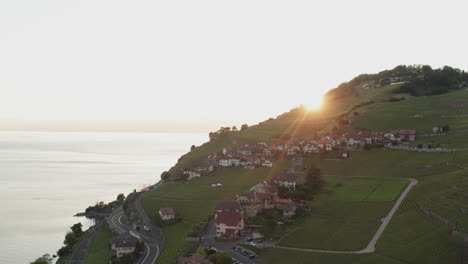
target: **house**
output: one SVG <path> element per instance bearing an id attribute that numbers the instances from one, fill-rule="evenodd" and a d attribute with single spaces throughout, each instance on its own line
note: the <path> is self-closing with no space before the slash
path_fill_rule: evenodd
<path id="1" fill-rule="evenodd" d="M 222 201 L 219 203 L 217 205 L 215 209 L 215 218 L 219 213 L 224 212 L 238 212 L 242 214 L 243 212 L 242 208 L 239 202 L 237 201 L 228 200 L 226 201 Z"/>
<path id="2" fill-rule="evenodd" d="M 298 177 L 296 174 L 287 172 L 283 172 L 283 173 L 275 173 L 271 179 L 274 183 L 281 187 L 284 187 L 290 189 L 295 189 L 296 187 Z"/>
<path id="3" fill-rule="evenodd" d="M 414 141 L 416 138 L 416 130 L 400 130 L 399 129 L 398 134 L 401 140 L 412 141 Z"/>
<path id="4" fill-rule="evenodd" d="M 175 219 L 176 214 L 174 209 L 172 208 L 160 208 L 159 210 L 159 214 L 162 220 L 170 220 Z"/>
<path id="5" fill-rule="evenodd" d="M 176 263 L 177 264 L 214 264 L 209 260 L 205 258 L 205 257 L 198 253 L 194 254 L 193 254 L 187 257 L 181 257 L 177 258 Z"/>
<path id="6" fill-rule="evenodd" d="M 313 144 L 306 144 L 303 148 L 303 153 L 306 154 L 310 154 L 317 153 L 319 152 L 319 148 Z"/>
<path id="7" fill-rule="evenodd" d="M 259 183 L 254 186 L 250 188 L 250 191 L 258 193 L 271 194 L 269 195 L 277 196 L 278 192 L 278 186 L 274 183 L 270 181 L 264 181 L 260 183 Z"/>
<path id="8" fill-rule="evenodd" d="M 188 180 L 190 180 L 201 176 L 201 173 L 200 173 L 196 171 L 190 170 L 186 170 L 182 173 L 184 173 L 184 175 L 188 175 L 187 181 Z"/>
<path id="9" fill-rule="evenodd" d="M 252 217 L 257 215 L 260 211 L 264 209 L 264 203 L 261 201 L 257 199 L 256 199 L 246 202 L 244 202 L 240 205 L 242 206 L 245 217 Z"/>
<path id="10" fill-rule="evenodd" d="M 267 160 L 265 160 L 262 164 L 263 167 L 271 167 L 269 168 L 273 167 L 273 163 L 271 161 Z"/>
<path id="11" fill-rule="evenodd" d="M 120 258 L 126 255 L 133 253 L 136 247 L 137 241 L 138 243 L 138 238 L 134 236 L 129 232 L 127 232 L 119 235 L 111 239 L 111 258 L 115 259 L 116 258 Z"/>
<path id="12" fill-rule="evenodd" d="M 283 213 L 283 217 L 284 219 L 288 219 L 295 215 L 296 208 L 297 208 L 293 201 L 290 199 L 275 199 L 274 202 L 275 208 L 282 211 Z"/>
<path id="13" fill-rule="evenodd" d="M 239 237 L 242 233 L 244 226 L 243 214 L 239 212 L 235 211 L 224 211 L 217 213 L 215 220 L 216 226 L 216 236 L 219 237 L 223 236 L 231 238 Z"/>
<path id="14" fill-rule="evenodd" d="M 318 140 L 317 143 L 319 148 L 327 151 L 332 151 L 333 146 L 332 141 L 328 140 L 324 139 L 326 140 Z"/>
<path id="15" fill-rule="evenodd" d="M 240 165 L 240 159 L 236 158 L 230 158 L 229 161 L 230 166 L 236 166 L 236 167 Z"/>
<path id="16" fill-rule="evenodd" d="M 245 192 L 236 196 L 235 200 L 239 202 L 241 206 L 246 217 L 251 217 L 255 216 L 264 209 L 274 208 L 273 200 L 275 196 L 272 194 L 258 193 L 250 191 L 249 192 Z"/>
<path id="17" fill-rule="evenodd" d="M 433 133 L 442 133 L 443 132 L 443 128 L 440 126 L 434 126 L 432 129 Z"/>
<path id="18" fill-rule="evenodd" d="M 220 161 L 219 159 L 218 164 L 223 167 L 227 167 L 230 166 L 229 160 L 224 158 L 220 159 Z"/>

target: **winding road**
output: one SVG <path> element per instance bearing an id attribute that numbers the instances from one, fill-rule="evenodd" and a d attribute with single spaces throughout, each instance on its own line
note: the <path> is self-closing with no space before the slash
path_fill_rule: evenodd
<path id="1" fill-rule="evenodd" d="M 146 193 L 147 192 L 141 192 L 135 199 L 132 205 L 142 222 L 142 226 L 145 225 L 149 227 L 151 231 L 149 232 L 144 232 L 136 231 L 126 224 L 122 223 L 122 218 L 124 213 L 121 207 L 115 210 L 112 214 L 108 219 L 109 224 L 113 229 L 119 233 L 130 232 L 130 231 L 145 242 L 146 249 L 145 250 L 144 255 L 139 263 L 140 264 L 151 264 L 155 263 L 159 255 L 160 251 L 163 247 L 163 235 L 161 229 L 154 225 L 149 217 L 144 210 L 141 204 L 141 201 Z M 158 184 L 150 190 L 158 189 L 163 184 Z"/>
<path id="2" fill-rule="evenodd" d="M 382 219 L 382 223 L 368 244 L 364 249 L 356 251 L 340 251 L 308 249 L 298 248 L 279 246 L 274 246 L 275 248 L 279 248 L 292 250 L 312 252 L 330 253 L 349 254 L 356 254 L 373 253 L 375 250 L 375 246 L 378 241 L 392 218 L 407 195 L 412 188 L 414 186 L 419 182 L 415 179 L 409 178 L 410 182 L 393 206 L 387 216 Z"/>

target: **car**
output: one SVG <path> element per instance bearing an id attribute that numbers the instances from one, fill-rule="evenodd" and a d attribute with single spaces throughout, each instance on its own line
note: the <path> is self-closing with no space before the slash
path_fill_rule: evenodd
<path id="1" fill-rule="evenodd" d="M 244 250 L 241 252 L 242 255 L 247 256 L 248 254 L 248 252 Z"/>
<path id="2" fill-rule="evenodd" d="M 152 230 L 147 226 L 145 224 L 144 229 L 148 232 L 150 232 Z"/>
<path id="3" fill-rule="evenodd" d="M 249 257 L 251 259 L 255 258 L 257 256 L 254 254 L 250 254 Z"/>
<path id="4" fill-rule="evenodd" d="M 250 245 L 255 247 L 257 244 L 255 242 L 251 242 L 249 243 Z"/>

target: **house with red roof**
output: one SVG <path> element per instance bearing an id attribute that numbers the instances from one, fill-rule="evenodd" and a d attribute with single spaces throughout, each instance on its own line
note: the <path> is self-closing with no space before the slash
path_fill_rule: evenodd
<path id="1" fill-rule="evenodd" d="M 331 140 L 321 139 L 322 140 L 317 140 L 316 142 L 319 148 L 327 151 L 331 151 L 333 147 L 333 142 Z"/>
<path id="2" fill-rule="evenodd" d="M 174 208 L 160 208 L 159 210 L 159 214 L 162 220 L 170 220 L 175 219 L 176 215 Z"/>
<path id="3" fill-rule="evenodd" d="M 275 199 L 274 202 L 275 208 L 282 211 L 283 213 L 283 217 L 284 219 L 288 219 L 295 215 L 295 212 L 297 208 L 293 201 L 290 199 Z"/>
<path id="4" fill-rule="evenodd" d="M 243 214 L 236 211 L 224 211 L 217 213 L 215 221 L 216 225 L 216 236 L 219 237 L 223 236 L 231 238 L 239 237 L 242 233 L 244 227 L 244 223 Z"/>
<path id="5" fill-rule="evenodd" d="M 416 138 L 416 130 L 399 130 L 398 133 L 399 138 L 402 140 L 410 141 L 414 141 Z"/>

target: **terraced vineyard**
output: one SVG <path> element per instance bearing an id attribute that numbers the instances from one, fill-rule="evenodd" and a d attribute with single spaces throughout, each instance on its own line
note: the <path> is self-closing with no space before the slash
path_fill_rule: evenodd
<path id="1" fill-rule="evenodd" d="M 86 258 L 86 264 L 95 264 L 108 263 L 110 255 L 110 239 L 115 235 L 107 226 L 103 226 L 98 232 L 92 241 L 90 249 Z"/>
<path id="2" fill-rule="evenodd" d="M 418 205 L 421 205 L 429 200 L 430 196 L 443 192 L 448 189 L 447 185 L 440 183 L 426 183 L 422 182 L 414 187 L 407 196 L 400 206 L 396 213 L 399 214 L 403 213 L 410 209 L 418 208 Z"/>
<path id="3" fill-rule="evenodd" d="M 171 226 L 167 227 L 163 229 L 165 239 L 164 244 L 164 249 L 158 259 L 156 263 L 159 264 L 164 264 L 173 262 L 177 257 L 186 254 L 190 248 L 194 245 L 194 242 L 185 241 L 186 235 L 190 231 L 191 225 L 186 222 L 181 222 Z"/>

